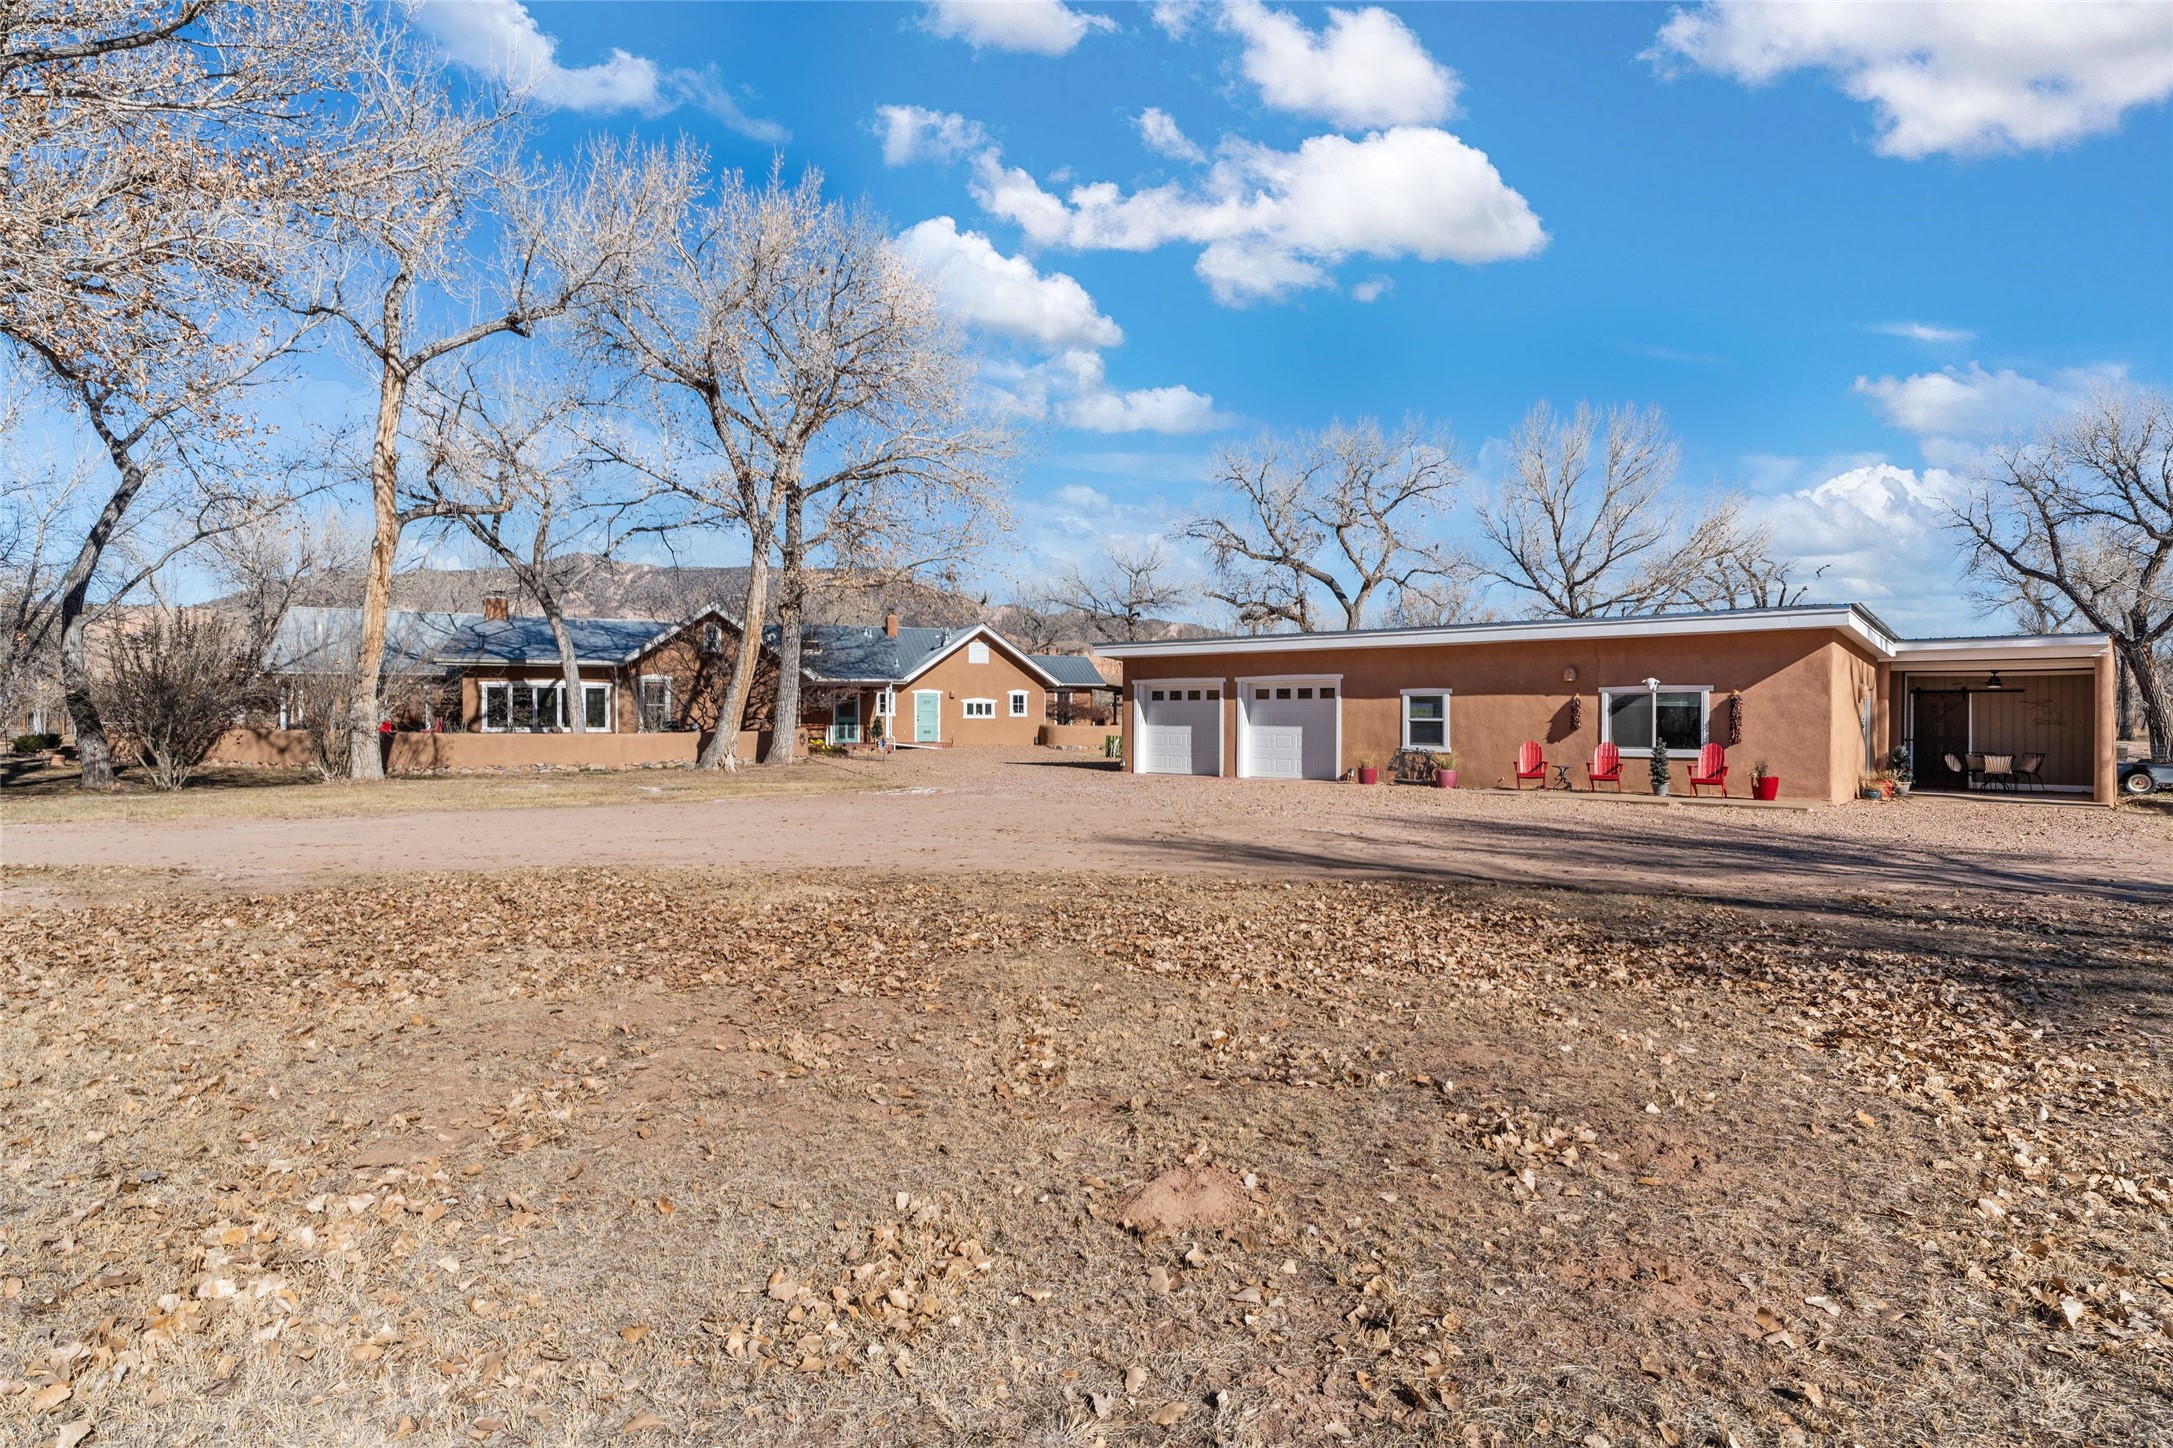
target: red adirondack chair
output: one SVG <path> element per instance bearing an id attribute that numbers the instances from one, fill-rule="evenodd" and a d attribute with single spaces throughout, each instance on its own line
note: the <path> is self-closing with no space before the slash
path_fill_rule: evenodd
<path id="1" fill-rule="evenodd" d="M 1540 788 L 1545 789 L 1545 773 L 1546 767 L 1541 744 L 1536 741 L 1527 740 L 1519 748 L 1516 764 L 1516 789 L 1521 790 L 1524 780 L 1538 781 Z"/>
<path id="2" fill-rule="evenodd" d="M 1728 769 L 1726 762 L 1724 745 L 1708 742 L 1701 750 L 1697 762 L 1690 768 L 1689 781 L 1694 797 L 1700 786 L 1717 787 L 1725 798 Z"/>
<path id="3" fill-rule="evenodd" d="M 1617 793 L 1621 792 L 1622 765 L 1618 747 L 1610 742 L 1603 742 L 1597 745 L 1593 758 L 1587 765 L 1588 789 L 1595 792 L 1598 782 L 1608 782 L 1614 784 Z"/>

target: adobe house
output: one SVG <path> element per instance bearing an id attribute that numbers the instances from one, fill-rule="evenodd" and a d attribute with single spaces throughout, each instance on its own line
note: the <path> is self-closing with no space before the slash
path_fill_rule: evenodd
<path id="1" fill-rule="evenodd" d="M 2096 634 L 1940 639 L 1904 639 L 1859 604 L 1325 633 L 1241 636 L 1099 645 L 1096 653 L 1122 661 L 1133 772 L 1301 779 L 1339 779 L 1363 757 L 1383 766 L 1401 748 L 1455 751 L 1463 781 L 1480 786 L 1511 780 L 1520 744 L 1541 744 L 1549 781 L 1585 786 L 1585 766 L 1602 740 L 1619 747 L 1626 789 L 1647 790 L 1656 723 L 1678 787 L 1705 741 L 1728 745 L 1729 793 L 1745 794 L 1756 762 L 1779 776 L 1782 798 L 1843 801 L 1908 742 L 1919 789 L 1983 788 L 1980 758 L 2042 753 L 2042 789 L 2111 804 L 2115 791 L 2113 659 L 2109 638 Z"/>
<path id="2" fill-rule="evenodd" d="M 814 738 L 840 745 L 1031 746 L 1051 714 L 1051 693 L 1108 687 L 1085 657 L 1028 655 L 986 625 L 945 629 L 902 627 L 894 614 L 880 626 L 811 625 L 803 640 L 801 726 Z M 481 614 L 395 611 L 388 621 L 387 696 L 398 725 L 411 731 L 514 735 L 571 734 L 557 642 L 546 618 L 511 614 L 507 600 L 493 597 Z M 609 735 L 707 732 L 716 725 L 716 709 L 741 636 L 737 618 L 713 606 L 682 620 L 566 618 L 580 676 L 584 732 Z M 299 608 L 290 611 L 268 653 L 267 667 L 291 678 L 350 674 L 359 618 L 353 609 Z M 775 629 L 769 628 L 748 707 L 743 753 L 757 750 L 770 727 L 776 694 Z M 290 687 L 283 695 L 279 727 L 299 725 L 304 690 Z"/>

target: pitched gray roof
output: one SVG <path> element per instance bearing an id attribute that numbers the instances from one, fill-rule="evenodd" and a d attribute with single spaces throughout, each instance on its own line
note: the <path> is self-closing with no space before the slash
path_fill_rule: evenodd
<path id="1" fill-rule="evenodd" d="M 1068 654 L 1055 655 L 1035 654 L 1028 657 L 1061 685 L 1076 688 L 1113 688 L 1102 676 L 1090 657 L 1084 655 Z"/>
<path id="2" fill-rule="evenodd" d="M 559 652 L 547 619 L 540 616 L 515 616 L 505 620 L 491 620 L 479 617 L 443 641 L 437 656 L 442 664 L 556 664 Z M 579 662 L 617 664 L 678 624 L 667 620 L 579 618 L 569 617 L 564 621 Z"/>

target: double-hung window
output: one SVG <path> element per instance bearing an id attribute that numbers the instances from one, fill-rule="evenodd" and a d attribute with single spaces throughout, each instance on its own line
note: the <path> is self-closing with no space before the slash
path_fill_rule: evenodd
<path id="1" fill-rule="evenodd" d="M 963 717 L 970 719 L 991 719 L 995 717 L 995 702 L 991 699 L 968 699 L 963 702 Z"/>
<path id="2" fill-rule="evenodd" d="M 1013 718 L 1024 718 L 1028 716 L 1029 694 L 1027 690 L 1013 690 L 1008 693 L 1009 716 Z"/>
<path id="3" fill-rule="evenodd" d="M 1451 691 L 1444 689 L 1407 689 L 1402 692 L 1402 747 L 1407 749 L 1446 750 L 1450 742 L 1450 709 Z"/>
<path id="4" fill-rule="evenodd" d="M 654 732 L 667 729 L 670 723 L 672 678 L 668 675 L 644 675 L 639 679 L 638 702 L 638 728 L 643 732 Z"/>
<path id="5" fill-rule="evenodd" d="M 1655 691 L 1641 686 L 1602 690 L 1602 739 L 1615 744 L 1624 755 L 1651 755 L 1656 736 L 1670 755 L 1695 755 L 1707 738 L 1710 688 L 1703 686 L 1662 686 Z"/>

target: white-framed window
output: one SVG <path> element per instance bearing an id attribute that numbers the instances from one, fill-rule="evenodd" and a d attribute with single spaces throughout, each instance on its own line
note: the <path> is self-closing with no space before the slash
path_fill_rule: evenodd
<path id="1" fill-rule="evenodd" d="M 667 728 L 671 719 L 672 681 L 670 675 L 642 675 L 638 682 L 638 729 L 643 732 L 657 732 Z"/>
<path id="2" fill-rule="evenodd" d="M 1402 724 L 1401 743 L 1405 749 L 1444 750 L 1450 748 L 1450 717 L 1451 689 L 1402 689 Z"/>
<path id="3" fill-rule="evenodd" d="M 896 708 L 896 689 L 887 687 L 877 691 L 874 697 L 874 718 L 889 720 L 895 716 Z"/>
<path id="4" fill-rule="evenodd" d="M 1710 686 L 1661 685 L 1655 692 L 1641 685 L 1601 689 L 1601 739 L 1615 744 L 1623 756 L 1649 756 L 1654 746 L 1656 706 L 1659 737 L 1670 756 L 1695 756 L 1708 737 Z"/>
<path id="5" fill-rule="evenodd" d="M 609 732 L 612 728 L 612 688 L 609 683 L 584 681 L 582 687 L 585 707 L 584 726 L 588 731 Z"/>
<path id="6" fill-rule="evenodd" d="M 1008 693 L 1008 706 L 1009 716 L 1013 718 L 1023 718 L 1028 716 L 1029 702 L 1029 692 L 1025 690 L 1013 690 Z"/>
<path id="7" fill-rule="evenodd" d="M 965 699 L 963 703 L 963 717 L 969 719 L 991 719 L 995 717 L 996 706 L 994 699 Z"/>
<path id="8" fill-rule="evenodd" d="M 967 651 L 968 664 L 979 665 L 984 665 L 990 662 L 990 652 L 989 647 L 985 642 L 975 641 L 968 644 Z"/>
<path id="9" fill-rule="evenodd" d="M 569 729 L 569 721 L 564 705 L 565 691 L 561 681 L 519 680 L 491 680 L 481 682 L 481 729 L 485 732 L 555 732 Z M 584 727 L 595 732 L 611 729 L 611 686 L 606 682 L 583 681 Z"/>

